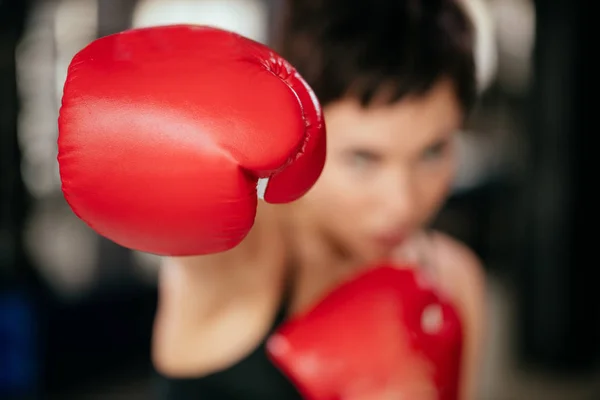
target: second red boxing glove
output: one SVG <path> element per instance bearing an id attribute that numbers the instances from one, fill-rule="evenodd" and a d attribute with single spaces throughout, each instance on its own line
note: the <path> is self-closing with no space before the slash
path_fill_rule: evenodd
<path id="1" fill-rule="evenodd" d="M 319 177 L 325 161 L 325 129 L 320 106 L 312 91 L 292 66 L 267 47 L 233 33 L 213 28 L 183 25 L 139 29 L 108 36 L 94 41 L 75 56 L 69 68 L 59 118 L 58 158 L 64 195 L 74 212 L 98 233 L 128 248 L 163 255 L 190 255 L 220 252 L 236 246 L 247 234 L 254 222 L 257 203 L 257 183 L 267 202 L 280 203 L 293 201 L 303 195 Z"/>
<path id="2" fill-rule="evenodd" d="M 293 382 L 306 400 L 375 400 L 384 399 L 457 400 L 462 346 L 462 331 L 458 313 L 423 281 L 415 270 L 383 266 L 373 269 L 338 287 L 313 308 L 284 324 L 269 341 L 267 347 L 270 357 Z"/>

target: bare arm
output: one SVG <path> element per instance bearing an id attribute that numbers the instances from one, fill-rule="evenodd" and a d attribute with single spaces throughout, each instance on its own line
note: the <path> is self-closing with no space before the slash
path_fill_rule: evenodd
<path id="1" fill-rule="evenodd" d="M 481 263 L 470 249 L 447 236 L 438 233 L 436 237 L 436 242 L 439 253 L 439 259 L 443 264 L 443 279 L 447 284 L 447 289 L 452 296 L 461 316 L 464 329 L 464 348 L 463 363 L 461 373 L 461 400 L 476 400 L 481 366 L 483 361 L 482 356 L 485 334 L 486 292 L 485 275 Z"/>
<path id="2" fill-rule="evenodd" d="M 203 256 L 184 258 L 163 258 L 159 278 L 159 296 L 157 312 L 154 325 L 152 353 L 153 362 L 158 371 L 168 375 L 185 375 L 187 371 L 192 369 L 189 364 L 196 363 L 185 353 L 193 351 L 200 334 L 206 332 L 205 328 L 211 325 L 211 321 L 222 308 L 221 303 L 227 298 L 222 294 L 232 291 L 229 285 L 233 283 L 228 279 L 227 275 L 233 272 L 227 264 L 230 260 L 223 256 Z"/>
<path id="3" fill-rule="evenodd" d="M 256 324 L 251 318 L 256 318 L 270 298 L 278 295 L 277 285 L 282 265 L 278 258 L 284 253 L 268 216 L 261 212 L 253 230 L 239 246 L 230 251 L 211 255 L 187 257 L 171 257 L 163 259 L 159 276 L 159 302 L 154 325 L 152 354 L 153 362 L 158 371 L 166 375 L 177 376 L 197 375 L 226 362 L 223 358 L 227 355 L 221 345 L 224 340 L 233 342 L 239 338 L 231 333 L 239 332 L 239 326 Z"/>

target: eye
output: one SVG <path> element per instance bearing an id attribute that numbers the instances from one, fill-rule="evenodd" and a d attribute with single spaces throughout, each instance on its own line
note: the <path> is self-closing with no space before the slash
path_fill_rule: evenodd
<path id="1" fill-rule="evenodd" d="M 381 156 L 371 151 L 365 150 L 354 150 L 349 152 L 347 156 L 348 161 L 351 166 L 361 168 L 365 168 L 376 165 L 381 159 Z"/>
<path id="2" fill-rule="evenodd" d="M 435 160 L 439 158 L 444 155 L 448 147 L 449 143 L 447 140 L 443 140 L 432 145 L 425 149 L 425 150 L 422 154 L 422 159 L 427 161 L 428 160 Z"/>

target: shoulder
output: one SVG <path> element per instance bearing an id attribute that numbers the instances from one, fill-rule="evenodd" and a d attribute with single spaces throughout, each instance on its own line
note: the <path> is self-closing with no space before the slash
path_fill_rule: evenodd
<path id="1" fill-rule="evenodd" d="M 465 323 L 473 329 L 478 330 L 484 325 L 484 318 L 486 306 L 486 276 L 482 261 L 469 247 L 457 240 L 443 233 L 435 232 L 433 236 L 433 243 L 436 253 L 437 267 L 440 275 L 441 285 L 444 291 L 448 294 L 462 316 Z"/>
<path id="2" fill-rule="evenodd" d="M 466 290 L 469 292 L 480 292 L 485 287 L 485 273 L 482 261 L 479 258 L 470 248 L 463 243 L 441 232 L 434 232 L 432 236 L 438 266 L 450 290 L 460 293 Z"/>
<path id="3" fill-rule="evenodd" d="M 462 243 L 442 233 L 434 233 L 433 238 L 441 279 L 455 306 L 461 318 L 464 330 L 465 348 L 461 376 L 462 398 L 471 399 L 475 397 L 479 383 L 480 369 L 485 338 L 487 301 L 486 300 L 486 277 L 482 262 L 471 249 Z"/>

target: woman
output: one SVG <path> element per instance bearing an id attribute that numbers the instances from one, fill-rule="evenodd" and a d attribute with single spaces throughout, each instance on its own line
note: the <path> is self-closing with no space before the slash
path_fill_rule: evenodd
<path id="1" fill-rule="evenodd" d="M 163 376 L 163 388 L 168 399 L 200 398 L 239 399 L 299 398 L 293 387 L 265 355 L 265 340 L 284 320 L 313 306 L 327 293 L 374 261 L 392 257 L 400 263 L 408 260 L 434 279 L 438 290 L 448 295 L 460 316 L 464 334 L 461 392 L 464 399 L 474 398 L 483 325 L 484 281 L 480 263 L 469 249 L 444 234 L 428 231 L 427 226 L 443 203 L 451 185 L 456 162 L 453 140 L 473 102 L 475 90 L 471 27 L 457 0 L 363 1 L 291 1 L 279 51 L 304 76 L 324 107 L 328 143 L 327 160 L 322 176 L 306 196 L 293 204 L 273 206 L 261 203 L 254 229 L 241 245 L 228 252 L 207 256 L 166 258 L 160 274 L 160 301 L 155 323 L 153 357 L 157 371 Z"/>

